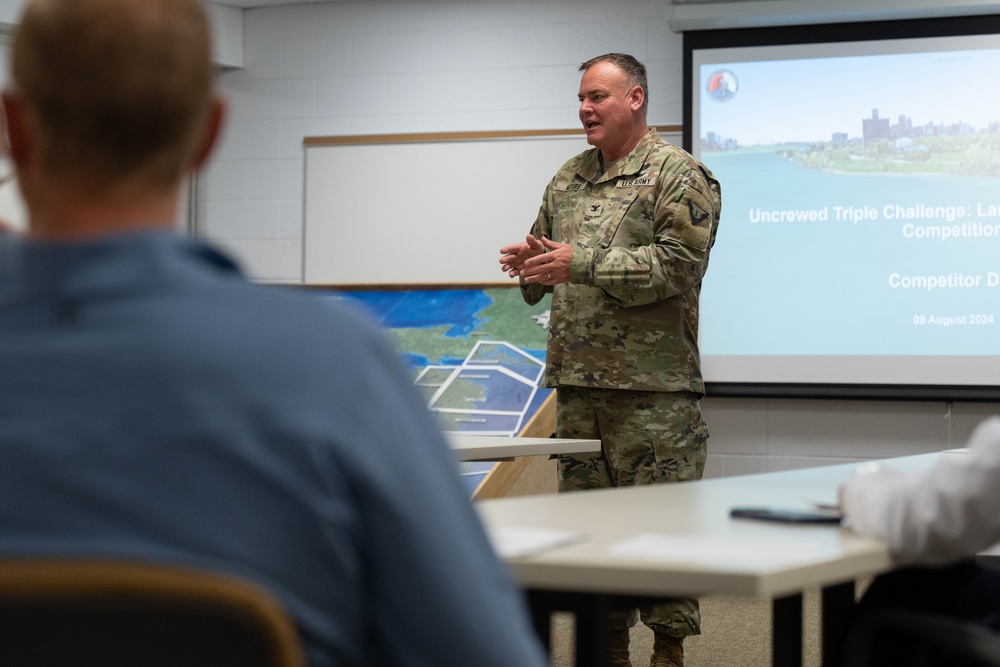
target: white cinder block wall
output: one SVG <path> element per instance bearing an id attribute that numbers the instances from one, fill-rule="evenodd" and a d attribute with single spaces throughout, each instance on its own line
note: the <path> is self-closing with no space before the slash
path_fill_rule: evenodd
<path id="1" fill-rule="evenodd" d="M 664 0 L 367 0 L 251 9 L 245 12 L 245 68 L 220 74 L 219 85 L 231 102 L 231 119 L 218 153 L 199 179 L 197 200 L 200 233 L 233 251 L 256 280 L 300 283 L 302 267 L 304 137 L 315 136 L 476 130 L 576 128 L 577 66 L 584 60 L 607 51 L 631 52 L 648 66 L 651 92 L 650 123 L 681 124 L 682 38 L 668 28 Z M 719 476 L 902 455 L 962 445 L 977 420 L 998 410 L 996 405 L 759 399 L 709 399 L 703 404 L 712 434 L 707 475 Z M 434 182 L 432 165 L 424 174 L 399 174 L 389 164 L 372 178 L 382 179 L 390 197 L 394 178 L 428 178 L 428 188 L 446 188 Z M 372 261 L 378 262 L 377 244 L 394 242 L 385 229 L 373 229 Z"/>
<path id="2" fill-rule="evenodd" d="M 681 112 L 681 37 L 669 30 L 663 1 L 424 0 L 368 0 L 259 8 L 245 11 L 245 68 L 220 75 L 219 84 L 231 101 L 231 122 L 219 152 L 199 183 L 200 219 L 202 234 L 227 246 L 243 259 L 253 276 L 266 281 L 299 282 L 302 276 L 303 136 L 480 130 L 575 128 L 579 64 L 592 56 L 612 50 L 631 52 L 646 63 L 652 83 L 650 121 L 656 123 L 679 123 Z M 432 183 L 432 174 L 397 174 L 388 164 L 385 171 L 372 177 L 385 179 L 387 197 L 396 178 L 429 178 L 429 188 L 446 186 Z M 533 213 L 525 216 L 526 228 L 533 219 Z"/>

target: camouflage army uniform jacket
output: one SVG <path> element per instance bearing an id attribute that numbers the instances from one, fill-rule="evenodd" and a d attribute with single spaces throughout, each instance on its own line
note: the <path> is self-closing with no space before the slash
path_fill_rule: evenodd
<path id="1" fill-rule="evenodd" d="M 549 287 L 521 284 L 523 298 L 531 305 L 540 301 L 546 291 L 553 291 L 547 350 L 547 363 L 543 386 L 567 385 L 630 390 L 704 392 L 698 349 L 699 295 L 718 227 L 721 207 L 721 188 L 708 169 L 682 150 L 661 139 L 655 129 L 650 129 L 636 147 L 603 175 L 597 149 L 589 149 L 567 162 L 550 182 L 531 234 L 573 245 L 570 283 Z"/>

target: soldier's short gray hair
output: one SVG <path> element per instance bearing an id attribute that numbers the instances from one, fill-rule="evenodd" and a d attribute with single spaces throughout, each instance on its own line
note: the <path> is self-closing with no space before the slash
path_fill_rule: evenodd
<path id="1" fill-rule="evenodd" d="M 630 87 L 640 86 L 644 94 L 644 106 L 648 106 L 649 95 L 646 67 L 634 57 L 628 54 L 618 53 L 609 53 L 592 58 L 581 64 L 579 71 L 585 72 L 593 66 L 602 62 L 608 62 L 619 68 L 627 77 Z"/>

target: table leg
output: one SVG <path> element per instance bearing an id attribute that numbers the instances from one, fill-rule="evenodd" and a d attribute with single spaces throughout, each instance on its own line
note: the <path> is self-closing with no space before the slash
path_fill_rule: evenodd
<path id="1" fill-rule="evenodd" d="M 772 604 L 772 667 L 802 667 L 802 637 L 803 603 L 801 593 L 789 596 L 775 599 Z"/>
<path id="2" fill-rule="evenodd" d="M 542 644 L 551 656 L 552 649 L 551 642 L 551 629 L 552 615 L 556 609 L 551 594 L 544 591 L 528 590 L 527 595 L 529 608 L 534 629 Z"/>
<path id="3" fill-rule="evenodd" d="M 651 601 L 644 596 L 620 596 L 611 594 L 562 592 L 539 590 L 528 590 L 528 599 L 535 630 L 551 654 L 551 615 L 558 611 L 567 611 L 575 616 L 575 665 L 579 667 L 607 667 L 610 660 L 610 615 L 614 610 L 629 609 Z"/>
<path id="4" fill-rule="evenodd" d="M 577 667 L 589 666 L 596 667 L 607 667 L 610 661 L 609 646 L 611 604 L 608 596 L 595 596 L 591 604 L 577 608 L 575 615 L 575 663 Z"/>
<path id="5" fill-rule="evenodd" d="M 822 593 L 822 620 L 821 641 L 823 665 L 832 666 L 839 655 L 839 647 L 846 634 L 848 625 L 855 606 L 855 581 L 844 583 L 823 588 Z"/>

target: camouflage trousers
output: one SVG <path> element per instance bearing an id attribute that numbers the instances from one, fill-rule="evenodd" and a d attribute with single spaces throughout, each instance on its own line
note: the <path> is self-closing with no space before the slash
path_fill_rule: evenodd
<path id="1" fill-rule="evenodd" d="M 708 431 L 701 414 L 698 394 L 685 392 L 673 393 L 602 389 L 560 385 L 557 390 L 557 438 L 601 439 L 602 452 L 585 458 L 561 455 L 558 462 L 560 492 L 695 480 L 702 478 L 707 452 Z M 639 609 L 639 615 L 644 623 L 656 632 L 678 637 L 700 634 L 700 609 L 696 599 L 681 599 Z"/>

